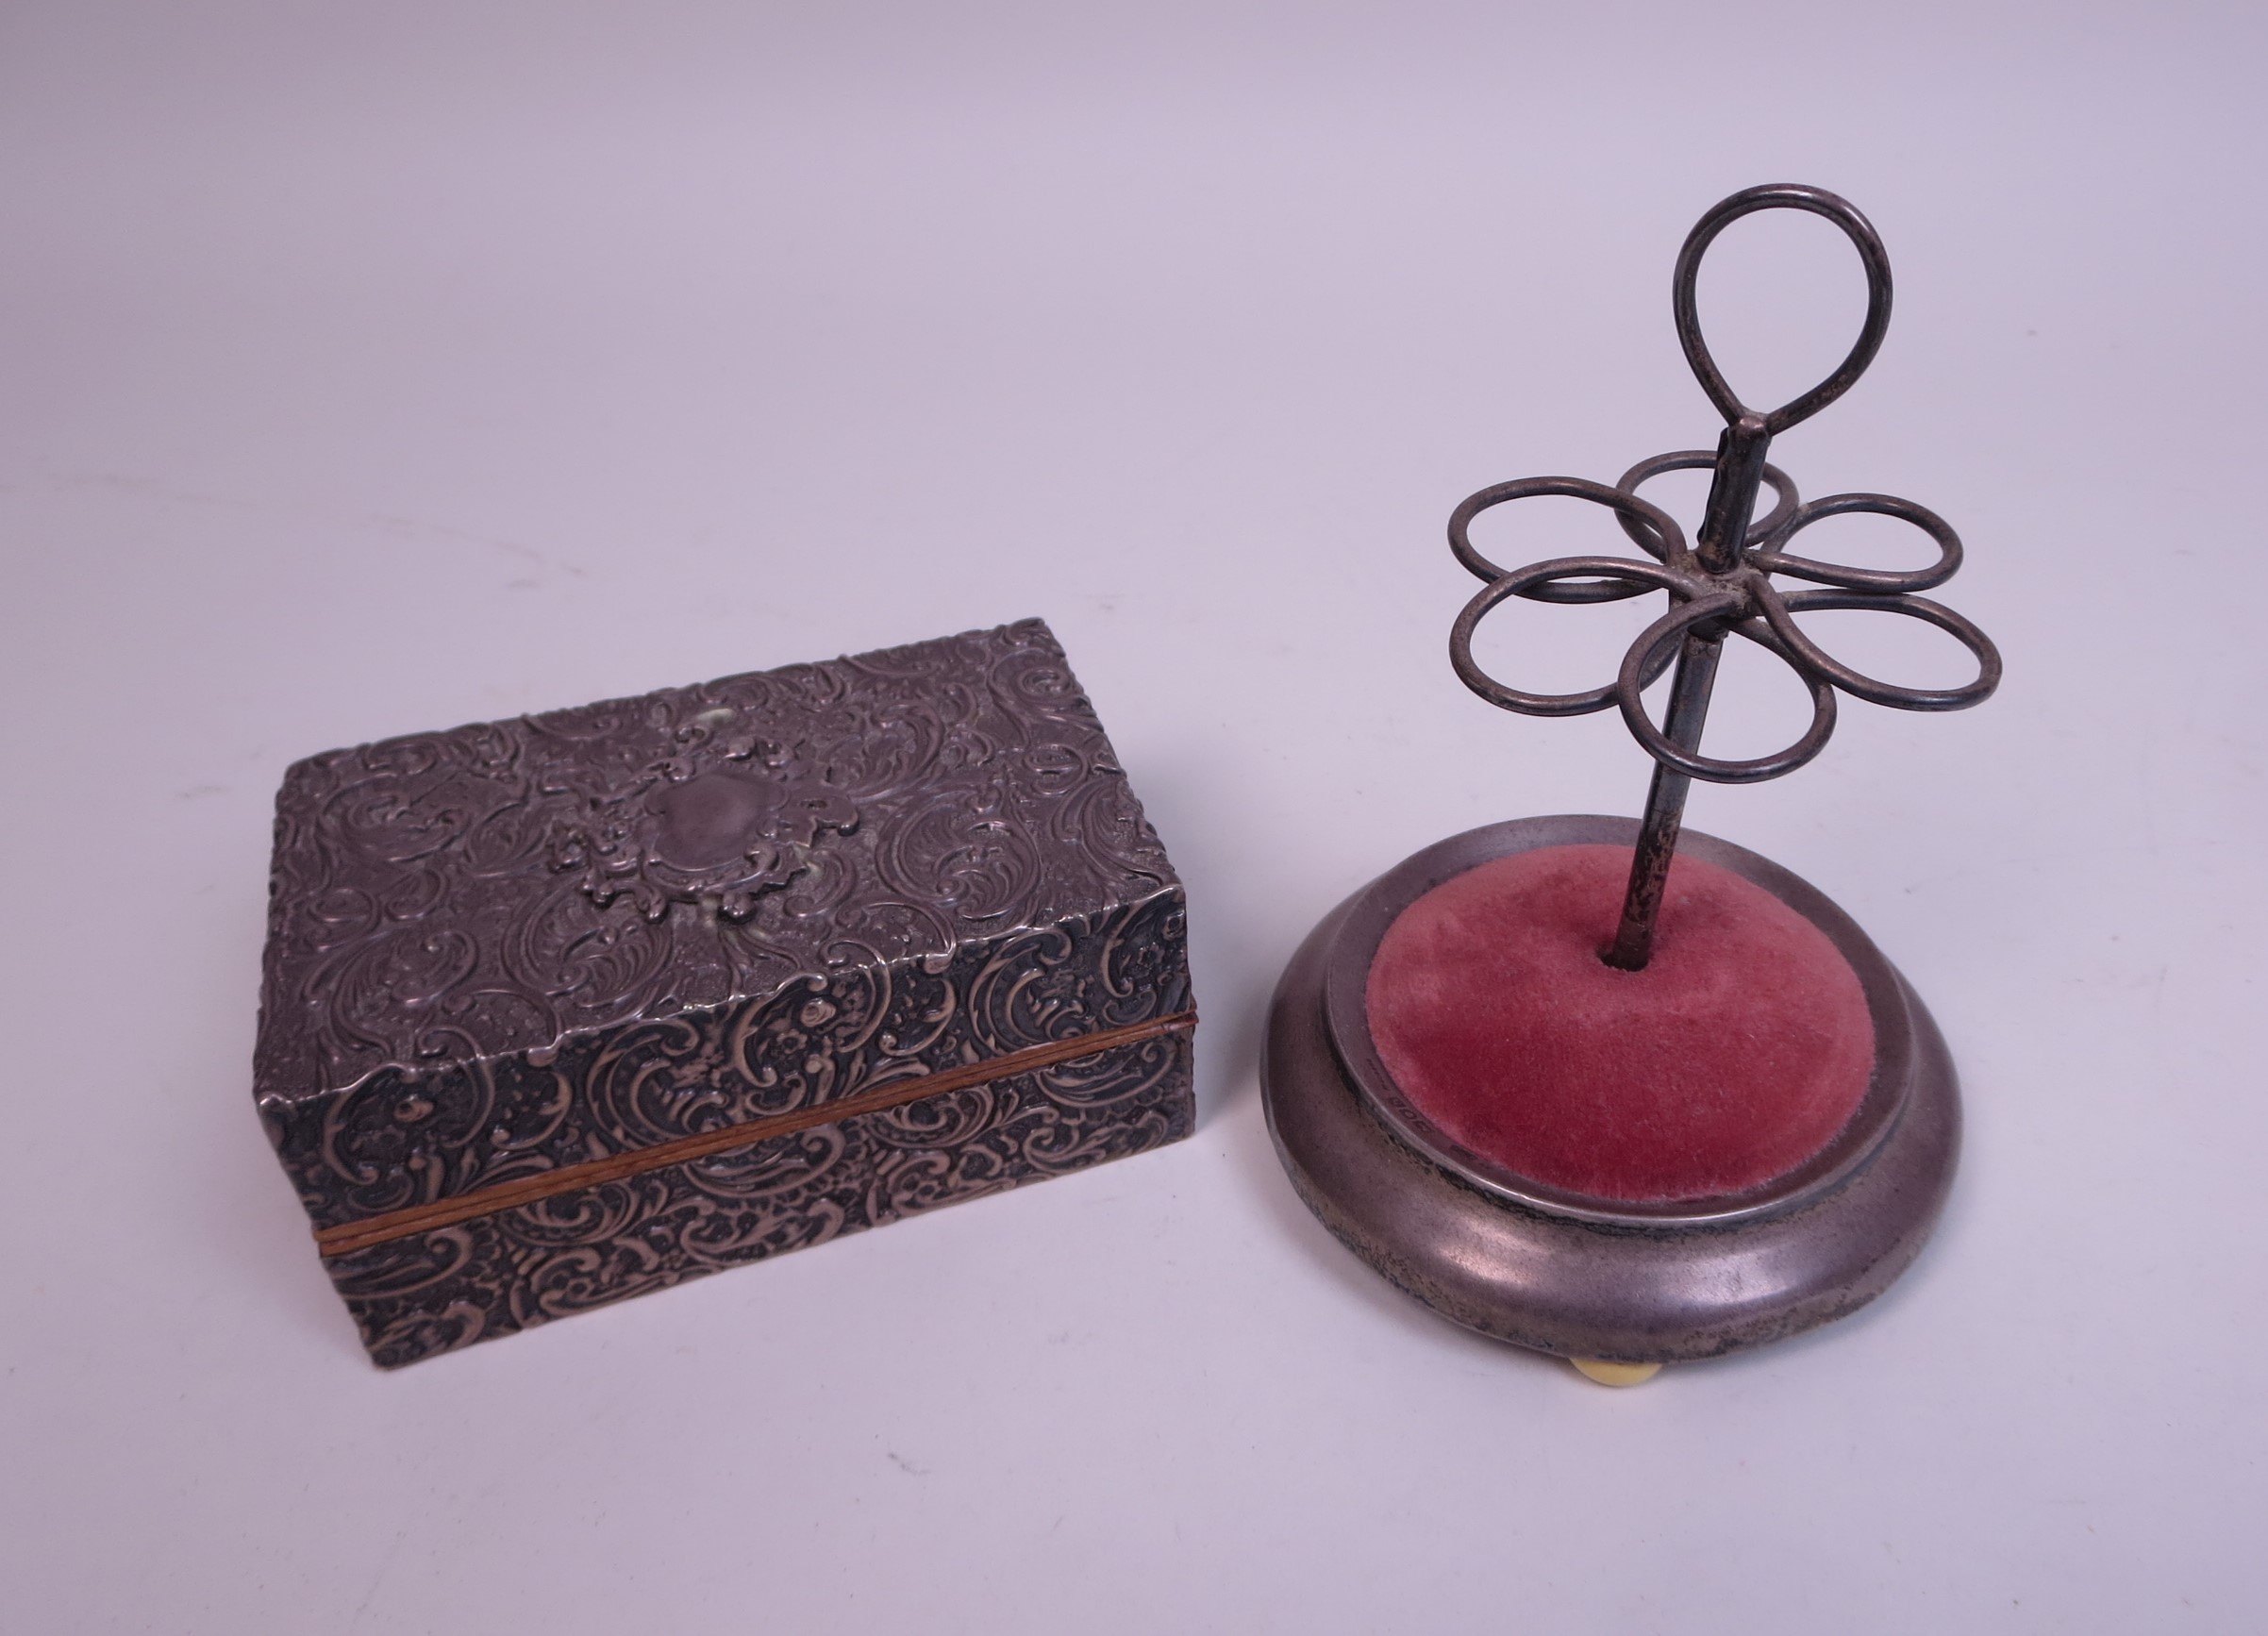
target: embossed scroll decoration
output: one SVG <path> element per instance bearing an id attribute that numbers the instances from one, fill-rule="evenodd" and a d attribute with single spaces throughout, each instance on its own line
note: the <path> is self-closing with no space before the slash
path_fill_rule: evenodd
<path id="1" fill-rule="evenodd" d="M 708 904 L 730 922 L 746 922 L 762 893 L 781 889 L 810 867 L 810 851 L 827 832 L 849 833 L 857 826 L 858 811 L 826 775 L 776 745 L 756 741 L 725 750 L 724 763 L 674 780 L 669 767 L 653 768 L 620 791 L 589 796 L 590 817 L 561 826 L 550 852 L 555 868 L 582 870 L 581 888 L 601 908 L 625 897 L 649 921 L 662 919 L 673 903 Z"/>
<path id="2" fill-rule="evenodd" d="M 708 1270 L 1187 1134 L 1189 1002 L 1180 888 L 1059 646 L 1037 621 L 915 646 L 332 753 L 294 765 L 280 793 L 257 1090 L 261 1114 L 375 1355 L 394 1363 Z"/>

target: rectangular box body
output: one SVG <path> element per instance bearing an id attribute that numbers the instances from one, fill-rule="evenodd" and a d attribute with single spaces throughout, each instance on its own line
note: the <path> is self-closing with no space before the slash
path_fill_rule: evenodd
<path id="1" fill-rule="evenodd" d="M 330 753 L 293 765 L 280 792 L 255 1090 L 261 1117 L 315 1227 L 318 1247 L 375 1360 L 388 1367 L 899 1217 L 1153 1147 L 1193 1128 L 1183 892 L 1051 633 L 1033 621 L 892 650 Z"/>

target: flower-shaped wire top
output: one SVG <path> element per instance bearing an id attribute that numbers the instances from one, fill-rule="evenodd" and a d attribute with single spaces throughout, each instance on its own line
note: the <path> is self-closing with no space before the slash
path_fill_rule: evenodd
<path id="1" fill-rule="evenodd" d="M 1995 690 L 2002 671 L 1998 654 L 1985 634 L 1959 613 L 1918 594 L 1949 580 L 1962 561 L 1959 538 L 1936 513 L 1907 500 L 1875 493 L 1845 493 L 1800 504 L 1793 481 L 1764 459 L 1771 437 L 1810 416 L 1845 392 L 1870 363 L 1887 327 L 1892 289 L 1886 257 L 1872 225 L 1848 203 L 1819 189 L 1775 184 L 1737 192 L 1702 217 L 1681 249 L 1674 282 L 1675 312 L 1683 347 L 1700 383 L 1728 423 L 1716 452 L 1680 451 L 1639 462 L 1612 487 L 1572 477 L 1534 477 L 1484 488 L 1456 508 L 1447 531 L 1456 557 L 1488 585 L 1462 609 L 1452 631 L 1451 655 L 1458 675 L 1475 693 L 1503 708 L 1535 715 L 1574 715 L 1618 705 L 1631 732 L 1665 771 L 1728 784 L 1773 778 L 1803 766 L 1823 749 L 1835 725 L 1835 692 L 1904 709 L 1944 710 L 1975 706 Z M 1728 388 L 1700 335 L 1693 289 L 1702 254 L 1726 225 L 1752 211 L 1778 208 L 1806 209 L 1830 220 L 1854 242 L 1865 265 L 1870 298 L 1862 334 L 1840 366 L 1821 384 L 1768 414 L 1748 409 Z M 1511 688 L 1487 674 L 1472 657 L 1471 642 L 1483 617 L 1510 597 L 1559 604 L 1614 600 L 1667 591 L 1672 608 L 1634 641 L 1613 683 L 1583 692 L 1550 695 Z M 1717 643 L 1729 631 L 1774 652 L 1804 680 L 1813 698 L 1813 720 L 1797 741 L 1775 754 L 1739 760 L 1706 757 L 1697 748 Z M 1877 680 L 1835 659 L 1809 639 L 1793 616 L 1807 609 L 1870 609 L 1923 620 L 1951 633 L 1978 661 L 1975 679 L 1950 689 L 1908 688 Z M 1467 535 L 1473 519 L 1493 506 L 1541 494 L 1579 498 L 1609 507 L 1651 560 L 1602 556 L 1563 557 L 1508 572 L 1476 550 Z M 1813 560 L 1788 550 L 1797 533 L 1825 518 L 1853 512 L 1882 514 L 1912 524 L 1936 541 L 1940 557 L 1925 569 L 1868 570 Z M 1669 471 L 1705 466 L 1715 469 L 1709 498 L 1694 547 L 1673 518 L 1635 493 L 1642 483 Z M 1709 671 L 1681 683 L 1667 724 L 1656 726 L 1641 694 L 1682 652 L 1690 668 Z M 1759 484 L 1771 487 L 1777 501 L 1767 516 L 1751 524 Z M 1776 574 L 1830 588 L 1784 593 L 1770 581 Z"/>

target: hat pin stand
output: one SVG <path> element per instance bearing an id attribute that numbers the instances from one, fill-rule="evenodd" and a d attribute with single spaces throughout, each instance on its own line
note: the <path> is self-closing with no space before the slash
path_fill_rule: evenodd
<path id="1" fill-rule="evenodd" d="M 1686 359 L 1726 424 L 1715 452 L 1683 451 L 1639 462 L 1614 485 L 1548 476 L 1493 485 L 1458 506 L 1448 529 L 1456 558 L 1486 585 L 1456 619 L 1450 645 L 1456 674 L 1485 700 L 1526 715 L 1576 715 L 1615 707 L 1656 765 L 1643 820 L 1561 814 L 1498 823 L 1429 845 L 1357 893 L 1319 924 L 1285 972 L 1272 1007 L 1261 1074 L 1270 1130 L 1296 1190 L 1332 1232 L 1388 1279 L 1447 1317 L 1487 1335 L 1569 1359 L 1594 1380 L 1633 1385 L 1662 1366 L 1765 1344 L 1848 1313 L 1886 1289 L 1915 1257 L 1935 1223 L 1958 1160 L 1958 1082 L 1943 1042 L 1921 1001 L 1853 921 L 1816 889 L 1756 853 L 1680 827 L 1690 779 L 1749 783 L 1791 773 L 1820 754 L 1835 725 L 1837 693 L 1909 710 L 1960 709 L 1987 698 L 2001 676 L 1998 653 L 1967 619 L 1919 594 L 1949 580 L 1962 559 L 1958 535 L 1930 510 L 1893 496 L 1851 492 L 1800 504 L 1792 480 L 1765 459 L 1773 439 L 1842 396 L 1874 359 L 1889 322 L 1892 279 L 1879 237 L 1851 204 L 1815 188 L 1775 184 L 1736 192 L 1703 216 L 1680 249 L 1672 291 Z M 1770 413 L 1750 409 L 1728 387 L 1699 333 L 1694 283 L 1705 250 L 1731 221 L 1772 208 L 1811 211 L 1840 227 L 1863 259 L 1869 303 L 1859 341 L 1826 381 Z M 1526 693 L 1495 680 L 1472 657 L 1475 629 L 1507 599 L 1585 604 L 1661 593 L 1670 606 L 1631 645 L 1612 684 L 1568 695 Z M 1732 761 L 1701 753 L 1703 725 L 1726 637 L 1765 648 L 1802 678 L 1813 705 L 1809 727 L 1778 754 Z M 1863 676 L 1817 646 L 1794 616 L 1854 608 L 1914 617 L 1951 633 L 1977 661 L 1975 679 L 1943 691 L 1897 687 Z M 1565 557 L 1506 572 L 1473 548 L 1468 527 L 1486 509 L 1543 494 L 1607 506 L 1645 558 Z M 1843 567 L 1791 553 L 1797 535 L 1825 517 L 1876 512 L 1919 526 L 1939 547 L 1935 563 L 1906 573 Z M 1661 473 L 1708 466 L 1714 474 L 1696 541 L 1636 491 Z M 1658 726 L 1642 692 L 1675 664 L 1668 707 Z M 1780 591 L 1776 575 L 1820 588 Z M 1776 504 L 1753 517 L 1762 487 Z"/>

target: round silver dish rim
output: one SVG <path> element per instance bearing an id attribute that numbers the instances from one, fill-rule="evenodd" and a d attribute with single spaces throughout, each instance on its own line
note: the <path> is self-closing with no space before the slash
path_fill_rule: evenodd
<path id="1" fill-rule="evenodd" d="M 1840 1188 L 1879 1150 L 1905 1110 L 1911 1090 L 1913 1027 L 1901 977 L 1862 930 L 1824 893 L 1773 861 L 1730 843 L 1688 830 L 1679 841 L 1680 853 L 1718 865 L 1765 889 L 1824 932 L 1858 976 L 1873 1021 L 1876 1050 L 1868 1088 L 1849 1120 L 1818 1154 L 1787 1173 L 1742 1193 L 1660 1202 L 1609 1200 L 1559 1188 L 1527 1177 L 1459 1144 L 1412 1103 L 1379 1059 L 1367 1021 L 1367 978 L 1380 941 L 1398 915 L 1426 893 L 1480 864 L 1518 853 L 1574 844 L 1632 844 L 1639 830 L 1635 819 L 1571 813 L 1509 821 L 1454 835 L 1412 855 L 1350 899 L 1326 959 L 1324 988 L 1326 1027 L 1342 1072 L 1369 1109 L 1398 1139 L 1474 1188 L 1543 1214 L 1607 1226 L 1662 1228 L 1729 1224 L 1798 1209 Z"/>
<path id="2" fill-rule="evenodd" d="M 1287 965 L 1269 1010 L 1261 1060 L 1262 1102 L 1273 1142 L 1295 1193 L 1329 1232 L 1380 1276 L 1442 1316 L 1499 1341 L 1565 1357 L 1633 1363 L 1693 1361 L 1771 1343 L 1840 1318 L 1870 1303 L 1899 1277 L 1926 1243 L 1949 1193 L 1960 1148 L 1960 1096 L 1953 1062 L 1926 1008 L 1870 943 L 1859 943 L 1854 968 L 1887 975 L 1902 997 L 1905 1027 L 1883 1032 L 1910 1064 L 1909 1088 L 1878 1141 L 1839 1174 L 1785 1178 L 1777 1200 L 1739 1200 L 1744 1212 L 1636 1216 L 1625 1208 L 1578 1203 L 1581 1216 L 1484 1182 L 1475 1166 L 1420 1147 L 1392 1127 L 1340 1058 L 1326 1012 L 1326 977 L 1351 915 L 1372 887 L 1325 915 Z M 1554 838 L 1578 841 L 1628 834 L 1627 821 L 1576 818 L 1515 821 L 1419 854 L 1418 875 Z M 1810 888 L 1752 854 L 1688 833 L 1693 850 L 1766 885 L 1830 932 L 1848 920 Z M 1876 1020 L 1896 1020 L 1898 1008 L 1880 1008 Z"/>

